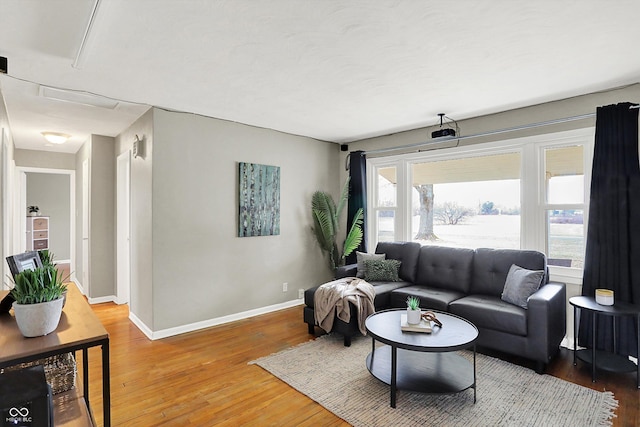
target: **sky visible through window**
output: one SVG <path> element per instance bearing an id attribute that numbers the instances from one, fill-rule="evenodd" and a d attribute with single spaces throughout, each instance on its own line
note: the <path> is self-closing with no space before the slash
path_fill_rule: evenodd
<path id="1" fill-rule="evenodd" d="M 466 182 L 462 183 L 456 183 L 434 184 L 434 204 L 440 204 L 448 202 L 457 203 L 462 206 L 471 208 L 475 208 L 485 202 L 490 201 L 497 205 L 510 208 L 520 206 L 520 180 L 513 179 L 511 180 Z"/>

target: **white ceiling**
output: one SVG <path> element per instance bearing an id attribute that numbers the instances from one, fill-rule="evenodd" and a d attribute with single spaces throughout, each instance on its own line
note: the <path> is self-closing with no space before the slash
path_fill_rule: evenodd
<path id="1" fill-rule="evenodd" d="M 16 147 L 74 152 L 90 133 L 115 136 L 132 123 L 150 105 L 209 116 L 339 143 L 436 124 L 439 111 L 458 120 L 640 82 L 639 26 L 640 0 L 582 0 L 572 1 L 476 0 L 441 1 L 421 0 L 315 0 L 188 0 L 105 0 L 101 1 L 78 68 L 72 67 L 94 6 L 92 1 L 70 0 L 0 0 L 0 56 L 8 57 L 9 74 L 0 77 Z M 42 86 L 92 93 L 121 101 L 114 110 L 52 100 L 39 96 Z M 46 147 L 40 132 L 48 130 L 72 134 L 72 140 L 61 147 Z"/>

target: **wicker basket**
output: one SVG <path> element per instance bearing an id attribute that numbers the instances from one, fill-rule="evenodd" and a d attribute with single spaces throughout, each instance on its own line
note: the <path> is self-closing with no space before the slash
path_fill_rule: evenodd
<path id="1" fill-rule="evenodd" d="M 24 363 L 5 368 L 1 372 L 13 371 L 37 365 L 43 365 L 47 382 L 51 385 L 52 393 L 56 394 L 64 392 L 74 388 L 77 371 L 76 362 L 73 353 L 66 353 L 30 362 Z"/>

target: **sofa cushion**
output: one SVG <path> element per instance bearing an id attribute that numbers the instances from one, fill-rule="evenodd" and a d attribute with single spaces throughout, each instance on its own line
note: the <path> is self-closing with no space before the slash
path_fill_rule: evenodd
<path id="1" fill-rule="evenodd" d="M 418 261 L 418 265 L 415 284 L 424 286 L 433 287 L 455 291 L 467 294 L 469 291 L 471 280 L 471 272 L 474 253 L 474 249 L 458 248 L 453 248 L 437 246 L 423 246 L 420 250 Z"/>
<path id="2" fill-rule="evenodd" d="M 382 281 L 400 281 L 398 274 L 399 269 L 401 265 L 401 261 L 393 259 L 387 259 L 383 260 L 368 260 L 364 261 L 365 267 L 365 275 L 364 279 L 369 282 Z"/>
<path id="3" fill-rule="evenodd" d="M 305 306 L 313 308 L 314 306 L 314 298 L 315 292 L 318 288 L 320 285 L 313 287 L 305 290 L 304 295 L 304 300 Z"/>
<path id="4" fill-rule="evenodd" d="M 395 259 L 401 261 L 401 265 L 399 271 L 399 276 L 401 280 L 409 282 L 415 283 L 416 273 L 420 248 L 420 244 L 416 242 L 379 242 L 375 252 L 379 254 L 385 254 L 387 259 Z"/>
<path id="5" fill-rule="evenodd" d="M 357 269 L 356 277 L 361 278 L 365 278 L 365 270 L 366 270 L 364 262 L 366 260 L 384 260 L 386 256 L 385 254 L 373 254 L 356 251 Z"/>
<path id="6" fill-rule="evenodd" d="M 384 309 L 388 309 L 391 305 L 391 296 L 394 291 L 401 288 L 412 285 L 412 283 L 401 281 L 399 282 L 376 282 L 372 283 L 376 294 L 374 301 L 374 306 L 377 311 Z"/>
<path id="7" fill-rule="evenodd" d="M 516 335 L 527 336 L 527 323 L 526 310 L 515 305 L 503 301 L 498 297 L 483 295 L 470 295 L 451 302 L 449 306 L 449 311 L 470 321 L 479 328 L 490 329 Z"/>
<path id="8" fill-rule="evenodd" d="M 544 276 L 544 271 L 540 270 L 531 270 L 525 269 L 513 264 L 508 272 L 503 292 L 501 298 L 504 301 L 521 307 L 527 309 L 527 302 L 529 297 L 539 289 L 542 280 Z"/>
<path id="9" fill-rule="evenodd" d="M 546 272 L 546 259 L 545 255 L 539 252 L 530 250 L 496 249 L 478 248 L 474 253 L 471 284 L 469 294 L 478 294 L 495 296 L 499 298 L 503 291 L 507 275 L 512 264 L 531 270 L 541 270 Z M 541 282 L 546 284 L 546 276 Z"/>
<path id="10" fill-rule="evenodd" d="M 408 296 L 417 296 L 420 300 L 420 307 L 425 308 L 443 311 L 448 311 L 451 302 L 464 296 L 464 294 L 454 290 L 420 286 L 415 285 L 400 288 L 391 292 L 391 308 L 402 308 L 406 307 L 406 301 Z"/>

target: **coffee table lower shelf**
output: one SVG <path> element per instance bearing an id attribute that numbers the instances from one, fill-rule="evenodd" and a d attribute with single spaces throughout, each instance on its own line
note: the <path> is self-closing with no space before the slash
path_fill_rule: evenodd
<path id="1" fill-rule="evenodd" d="M 398 349 L 397 356 L 396 389 L 423 393 L 444 394 L 458 393 L 470 388 L 474 388 L 474 404 L 476 400 L 476 389 L 474 368 L 471 362 L 455 352 L 434 353 L 428 352 L 420 352 Z M 374 353 L 370 353 L 366 359 L 366 367 L 372 375 L 387 385 L 391 385 L 391 348 L 388 344 L 376 348 Z"/>

